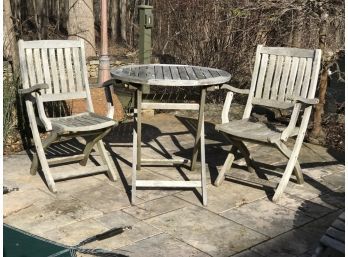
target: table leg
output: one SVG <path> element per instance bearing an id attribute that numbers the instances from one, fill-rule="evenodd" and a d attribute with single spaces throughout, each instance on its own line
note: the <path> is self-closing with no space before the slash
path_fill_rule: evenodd
<path id="1" fill-rule="evenodd" d="M 133 126 L 133 138 L 132 157 L 132 180 L 131 199 L 131 203 L 134 204 L 135 204 L 136 194 L 136 188 L 137 168 L 137 149 L 138 149 L 137 145 L 137 141 L 138 135 L 137 130 L 138 108 L 137 104 L 135 107 L 134 107 Z M 135 93 L 135 102 L 137 103 L 137 93 Z"/>
<path id="2" fill-rule="evenodd" d="M 200 103 L 198 119 L 198 123 L 195 141 L 192 158 L 191 163 L 191 171 L 193 171 L 196 167 L 197 158 L 198 154 L 199 145 L 201 137 L 202 128 L 203 125 L 204 127 L 204 110 L 206 95 L 206 88 L 202 88 L 201 93 Z M 202 136 L 203 138 L 204 136 L 204 135 Z"/>
<path id="3" fill-rule="evenodd" d="M 139 172 L 141 169 L 141 128 L 142 124 L 141 113 L 142 93 L 142 89 L 137 89 L 137 95 L 136 99 L 137 105 L 137 145 L 136 143 L 137 149 L 137 166 L 136 168 Z"/>
<path id="4" fill-rule="evenodd" d="M 201 152 L 200 151 L 201 159 L 201 183 L 202 189 L 201 187 L 203 205 L 206 206 L 207 206 L 207 196 L 206 183 L 205 156 L 205 141 L 204 122 L 204 114 L 202 117 L 202 124 L 200 136 L 201 136 L 200 142 Z"/>

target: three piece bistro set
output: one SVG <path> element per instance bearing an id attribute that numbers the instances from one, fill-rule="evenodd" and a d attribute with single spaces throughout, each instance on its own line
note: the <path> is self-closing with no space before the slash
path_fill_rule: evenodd
<path id="1" fill-rule="evenodd" d="M 205 157 L 204 106 L 208 89 L 228 89 L 221 116 L 223 123 L 216 125 L 216 130 L 223 134 L 232 146 L 214 184 L 218 187 L 225 177 L 225 173 L 232 167 L 235 152 L 239 151 L 245 159 L 249 171 L 254 172 L 257 168 L 244 142 L 254 142 L 271 145 L 277 148 L 289 160 L 278 184 L 254 178 L 251 183 L 264 183 L 275 188 L 274 201 L 278 200 L 293 174 L 299 184 L 304 182 L 300 165 L 297 160 L 308 124 L 312 108 L 318 101 L 314 98 L 320 68 L 321 50 L 257 46 L 254 69 L 252 75 L 250 89 L 239 89 L 227 84 L 231 77 L 229 73 L 219 69 L 187 65 L 163 64 L 134 65 L 124 66 L 111 70 L 112 79 L 102 85 L 106 90 L 109 110 L 106 117 L 94 113 L 89 87 L 83 41 L 61 40 L 23 41 L 19 40 L 19 55 L 23 88 L 18 91 L 25 102 L 36 150 L 34 154 L 30 171 L 33 176 L 40 169 L 51 192 L 57 192 L 55 181 L 106 172 L 112 182 L 117 179 L 115 166 L 104 146 L 102 139 L 117 123 L 113 118 L 113 106 L 110 85 L 118 86 L 120 82 L 134 92 L 135 100 L 133 131 L 132 179 L 132 191 L 131 202 L 135 202 L 136 191 L 138 187 L 175 188 L 201 188 L 203 205 L 207 205 Z M 174 158 L 168 159 L 143 159 L 141 152 L 141 109 L 173 109 L 198 111 L 198 123 L 191 160 Z M 142 165 L 161 164 L 190 164 L 191 170 L 195 170 L 199 149 L 201 160 L 201 180 L 180 181 L 144 180 L 137 179 L 137 171 L 141 170 Z M 144 85 L 151 85 L 165 87 L 196 87 L 200 89 L 200 99 L 198 103 L 164 103 L 144 102 L 142 97 Z M 253 105 L 282 109 L 291 109 L 292 113 L 288 125 L 284 127 L 276 127 L 263 123 L 249 120 Z M 63 117 L 47 117 L 44 104 L 48 102 L 71 100 L 72 99 L 83 99 L 86 103 L 86 112 Z M 62 138 L 76 138 L 83 138 L 85 145 L 83 152 L 69 156 L 48 157 L 46 151 L 52 143 Z M 102 161 L 94 167 L 86 167 L 86 170 L 52 172 L 49 166 L 77 162 L 85 167 L 91 152 L 96 145 Z M 229 121 L 228 114 L 234 93 L 246 94 L 248 97 L 242 120 Z M 290 137 L 295 137 L 295 144 L 291 150 L 285 144 Z M 48 137 L 41 139 L 39 132 L 41 126 L 48 133 Z"/>

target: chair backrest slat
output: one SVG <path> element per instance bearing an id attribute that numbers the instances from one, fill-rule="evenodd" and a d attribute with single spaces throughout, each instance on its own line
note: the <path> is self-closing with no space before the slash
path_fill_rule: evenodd
<path id="1" fill-rule="evenodd" d="M 68 86 L 68 92 L 75 92 L 75 84 L 74 80 L 73 73 L 71 50 L 70 48 L 65 48 L 64 51 L 65 60 L 67 73 L 68 79 L 67 88 Z"/>
<path id="2" fill-rule="evenodd" d="M 80 58 L 79 49 L 77 48 L 73 48 L 72 52 L 73 56 L 73 60 L 74 70 L 76 82 L 76 91 L 82 91 L 83 88 L 82 83 L 82 75 L 80 65 Z"/>
<path id="3" fill-rule="evenodd" d="M 60 82 L 60 91 L 61 93 L 65 93 L 69 91 L 67 89 L 66 72 L 64 62 L 63 54 L 63 50 L 62 48 L 58 48 L 57 51 L 57 57 L 58 67 Z"/>
<path id="4" fill-rule="evenodd" d="M 286 89 L 285 98 L 281 100 L 284 101 L 290 101 L 286 98 L 291 95 L 292 95 L 293 90 L 297 74 L 299 62 L 299 58 L 297 57 L 293 57 L 292 60 L 290 71 L 290 73 L 288 81 L 286 85 Z"/>
<path id="5" fill-rule="evenodd" d="M 292 100 L 292 96 L 299 96 L 313 98 L 315 92 L 316 84 L 312 84 L 318 79 L 313 76 L 313 71 L 319 68 L 320 63 L 315 64 L 313 60 L 320 54 L 320 50 L 274 47 L 264 47 L 259 44 L 256 54 L 255 63 L 249 95 L 243 118 L 247 118 L 250 116 L 252 105 L 262 105 L 272 107 L 287 108 L 294 106 Z"/>
<path id="6" fill-rule="evenodd" d="M 51 94 L 45 94 L 41 96 L 41 98 L 43 102 L 56 101 L 68 100 L 72 99 L 87 98 L 87 93 L 85 92 L 71 92 L 67 93 Z"/>
<path id="7" fill-rule="evenodd" d="M 59 93 L 60 91 L 58 72 L 57 65 L 56 53 L 55 49 L 51 48 L 50 50 L 49 48 L 49 55 L 50 67 L 52 76 L 53 84 L 53 93 Z"/>
<path id="8" fill-rule="evenodd" d="M 300 58 L 299 61 L 298 70 L 298 74 L 297 74 L 294 86 L 294 88 L 292 91 L 288 92 L 288 96 L 293 95 L 300 95 L 301 88 L 303 85 L 303 80 L 305 72 L 307 59 L 305 58 Z"/>
<path id="9" fill-rule="evenodd" d="M 287 82 L 289 78 L 291 63 L 292 62 L 291 57 L 286 56 L 284 62 L 283 73 L 282 71 L 281 79 L 279 87 L 279 92 L 277 100 L 280 101 L 284 101 L 285 97 L 286 88 L 287 84 Z"/>
<path id="10" fill-rule="evenodd" d="M 276 56 L 274 55 L 270 55 L 269 61 L 269 65 L 266 76 L 264 88 L 262 95 L 262 98 L 267 99 L 269 99 L 270 95 L 270 91 L 273 77 L 275 69 Z"/>
<path id="11" fill-rule="evenodd" d="M 259 72 L 256 86 L 256 90 L 255 97 L 257 98 L 261 98 L 263 89 L 263 86 L 265 78 L 266 71 L 268 62 L 268 57 L 270 57 L 266 54 L 262 54 L 261 61 L 260 69 Z"/>
<path id="12" fill-rule="evenodd" d="M 42 83 L 44 82 L 43 75 L 42 64 L 41 60 L 40 51 L 39 49 L 33 49 L 34 60 L 35 64 L 35 70 L 37 78 L 37 83 Z"/>
<path id="13" fill-rule="evenodd" d="M 85 58 L 83 41 L 73 40 L 52 40 L 30 41 L 24 41 L 20 40 L 19 44 L 19 48 L 21 59 L 21 67 L 23 84 L 23 88 L 29 88 L 39 83 L 44 83 L 48 84 L 49 88 L 41 92 L 43 101 L 55 101 L 82 98 L 87 99 L 87 106 L 88 110 L 93 111 L 92 103 L 89 90 L 87 70 Z M 52 98 L 48 95 L 55 95 Z"/>
<path id="14" fill-rule="evenodd" d="M 271 95 L 270 99 L 273 100 L 277 99 L 278 95 L 278 93 L 280 82 L 281 77 L 282 73 L 284 58 L 283 56 L 277 56 L 276 66 L 275 71 L 273 85 L 271 91 Z"/>
<path id="15" fill-rule="evenodd" d="M 45 91 L 46 94 L 51 94 L 52 92 L 52 82 L 51 78 L 50 69 L 48 58 L 48 54 L 47 49 L 41 49 L 42 64 L 44 77 L 44 83 L 48 84 L 49 86 L 50 87 L 46 90 Z"/>
<path id="16" fill-rule="evenodd" d="M 312 59 L 308 59 L 306 63 L 305 73 L 304 75 L 303 84 L 301 89 L 300 96 L 305 97 L 306 97 L 308 92 L 310 80 L 311 78 L 312 69 L 311 68 L 313 64 L 313 60 Z"/>
<path id="17" fill-rule="evenodd" d="M 29 83 L 34 85 L 38 83 L 36 79 L 36 76 L 34 68 L 34 63 L 32 49 L 26 49 L 26 55 L 27 63 L 29 78 Z"/>

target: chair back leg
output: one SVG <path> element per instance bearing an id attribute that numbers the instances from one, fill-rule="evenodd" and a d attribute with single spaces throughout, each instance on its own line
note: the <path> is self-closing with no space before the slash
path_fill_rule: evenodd
<path id="1" fill-rule="evenodd" d="M 107 165 L 108 169 L 107 172 L 108 176 L 111 181 L 117 181 L 116 168 L 108 153 L 105 148 L 104 144 L 102 140 L 99 140 L 97 143 L 98 150 L 104 164 Z"/>
<path id="2" fill-rule="evenodd" d="M 42 142 L 42 146 L 44 151 L 55 141 L 58 139 L 58 134 L 54 132 L 51 132 L 47 138 L 41 141 Z M 39 162 L 37 153 L 35 153 L 33 157 L 32 163 L 30 169 L 30 174 L 32 175 L 36 175 L 40 163 Z"/>

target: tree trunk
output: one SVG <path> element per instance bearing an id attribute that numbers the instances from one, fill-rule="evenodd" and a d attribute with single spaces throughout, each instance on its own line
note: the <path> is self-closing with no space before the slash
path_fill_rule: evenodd
<path id="1" fill-rule="evenodd" d="M 124 42 L 127 42 L 127 0 L 120 0 L 120 13 L 121 31 L 121 37 Z"/>
<path id="2" fill-rule="evenodd" d="M 14 28 L 12 18 L 11 20 L 12 15 L 10 3 L 10 0 L 4 0 L 3 7 L 3 30 L 4 34 L 3 43 L 3 54 L 6 59 L 12 61 L 13 65 L 13 68 L 18 66 L 18 59 L 16 43 L 16 36 Z"/>
<path id="3" fill-rule="evenodd" d="M 82 38 L 85 42 L 85 49 L 86 57 L 96 56 L 95 30 L 94 25 L 93 4 L 93 0 L 68 0 L 69 2 L 68 27 L 67 25 L 69 35 L 69 39 L 75 39 Z"/>
<path id="4" fill-rule="evenodd" d="M 113 42 L 117 42 L 119 40 L 120 32 L 120 22 L 119 11 L 120 1 L 118 0 L 111 0 L 110 3 L 110 14 L 111 32 L 111 39 Z"/>
<path id="5" fill-rule="evenodd" d="M 322 115 L 324 114 L 324 110 L 325 100 L 328 82 L 328 70 L 325 66 L 322 71 L 319 80 L 320 78 L 319 90 L 319 94 L 318 99 L 319 97 L 319 102 L 315 107 L 313 124 L 313 128 L 311 134 L 313 138 L 323 137 L 324 135 L 321 124 L 322 120 Z"/>
<path id="6" fill-rule="evenodd" d="M 321 125 L 322 119 L 322 115 L 324 114 L 324 110 L 325 100 L 328 82 L 328 65 L 329 59 L 328 61 L 326 42 L 328 23 L 328 14 L 325 12 L 321 14 L 321 25 L 319 35 L 319 45 L 323 52 L 322 57 L 322 61 L 323 65 L 321 74 L 319 79 L 319 103 L 315 107 L 314 113 L 313 128 L 310 134 L 310 137 L 318 141 L 324 141 L 325 135 Z"/>

